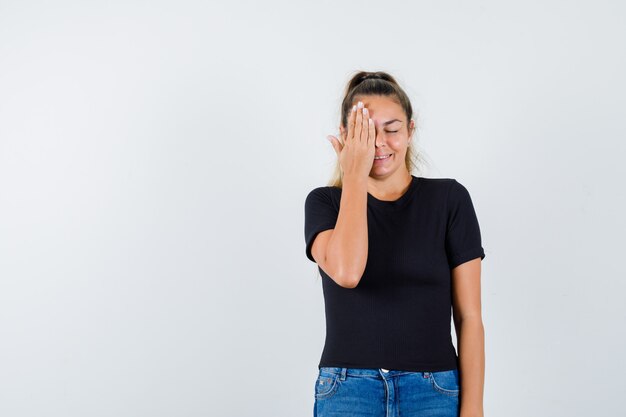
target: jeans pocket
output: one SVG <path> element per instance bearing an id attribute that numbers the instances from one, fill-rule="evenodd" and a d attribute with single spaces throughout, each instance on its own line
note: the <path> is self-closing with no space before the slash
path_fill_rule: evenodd
<path id="1" fill-rule="evenodd" d="M 329 398 L 334 395 L 338 387 L 339 383 L 338 378 L 339 378 L 339 374 L 322 370 L 320 370 L 315 385 L 315 399 L 325 399 Z"/>
<path id="2" fill-rule="evenodd" d="M 438 392 L 446 395 L 453 396 L 459 396 L 459 382 L 458 369 L 454 369 L 452 370 L 444 371 L 430 372 L 430 378 L 433 388 Z"/>

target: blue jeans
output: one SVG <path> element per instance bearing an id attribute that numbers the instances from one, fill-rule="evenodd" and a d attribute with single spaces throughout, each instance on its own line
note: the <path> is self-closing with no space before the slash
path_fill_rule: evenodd
<path id="1" fill-rule="evenodd" d="M 333 367 L 321 367 L 315 384 L 314 417 L 344 416 L 393 417 L 459 417 L 459 378 L 457 369 L 433 372 L 414 372 L 376 368 L 368 369 Z"/>

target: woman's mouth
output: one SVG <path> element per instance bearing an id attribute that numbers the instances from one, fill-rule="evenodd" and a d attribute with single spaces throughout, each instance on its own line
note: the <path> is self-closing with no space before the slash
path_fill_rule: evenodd
<path id="1" fill-rule="evenodd" d="M 376 156 L 375 155 L 374 162 L 376 164 L 381 164 L 388 160 L 391 156 L 393 154 L 386 154 L 388 155 Z"/>

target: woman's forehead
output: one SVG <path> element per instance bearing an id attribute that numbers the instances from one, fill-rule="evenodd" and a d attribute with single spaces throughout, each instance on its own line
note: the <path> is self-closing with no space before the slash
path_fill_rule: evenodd
<path id="1" fill-rule="evenodd" d="M 369 106 L 364 103 L 369 112 L 369 116 L 373 119 L 376 124 L 386 125 L 395 122 L 395 123 L 402 122 L 406 119 L 406 116 L 401 108 L 396 108 L 388 106 L 384 106 L 376 105 Z"/>
<path id="2" fill-rule="evenodd" d="M 389 114 L 390 116 L 402 114 L 403 110 L 400 104 L 396 101 L 388 97 L 382 96 L 364 96 L 355 100 L 355 105 L 357 101 L 362 101 L 365 107 L 369 110 L 376 111 L 382 114 Z"/>

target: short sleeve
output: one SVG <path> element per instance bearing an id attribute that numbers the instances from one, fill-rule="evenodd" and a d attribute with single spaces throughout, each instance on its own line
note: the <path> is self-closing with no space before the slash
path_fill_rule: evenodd
<path id="1" fill-rule="evenodd" d="M 338 209 L 333 202 L 330 187 L 319 187 L 312 190 L 305 199 L 305 224 L 304 228 L 306 248 L 306 255 L 311 262 L 316 262 L 311 253 L 313 242 L 318 233 L 322 231 L 334 228 L 338 215 Z"/>
<path id="2" fill-rule="evenodd" d="M 477 217 L 469 192 L 464 186 L 454 179 L 452 179 L 448 192 L 447 201 L 447 223 L 445 245 L 450 270 L 463 263 L 478 257 L 484 259 L 485 255 L 481 240 L 481 236 L 479 224 Z"/>

